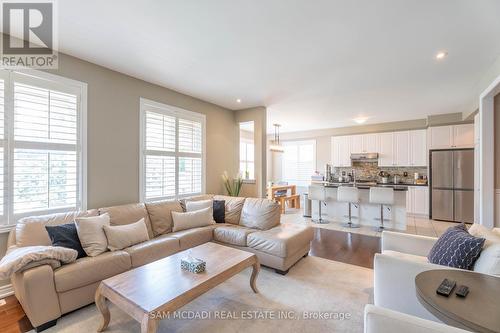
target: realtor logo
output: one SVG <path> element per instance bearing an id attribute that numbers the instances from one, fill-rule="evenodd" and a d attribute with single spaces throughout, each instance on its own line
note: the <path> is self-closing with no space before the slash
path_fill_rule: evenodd
<path id="1" fill-rule="evenodd" d="M 44 68 L 52 69 L 57 68 L 56 40 L 55 35 L 55 1 L 31 2 L 2 1 L 2 26 L 3 27 L 1 65 L 5 68 Z"/>

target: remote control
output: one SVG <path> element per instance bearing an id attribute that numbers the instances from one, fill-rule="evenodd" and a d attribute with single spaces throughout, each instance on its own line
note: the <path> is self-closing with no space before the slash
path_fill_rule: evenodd
<path id="1" fill-rule="evenodd" d="M 466 297 L 469 292 L 469 288 L 467 286 L 463 285 L 462 285 L 457 288 L 456 292 L 455 292 L 458 297 Z"/>
<path id="2" fill-rule="evenodd" d="M 455 281 L 451 281 L 447 279 L 444 279 L 437 289 L 436 292 L 437 294 L 448 297 L 456 286 L 456 282 Z"/>

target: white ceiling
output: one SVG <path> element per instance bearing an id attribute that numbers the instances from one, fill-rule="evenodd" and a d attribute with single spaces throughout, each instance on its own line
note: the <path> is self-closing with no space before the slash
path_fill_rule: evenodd
<path id="1" fill-rule="evenodd" d="M 500 1 L 494 0 L 362 0 L 229 0 L 187 1 L 59 0 L 59 43 L 61 51 L 130 75 L 233 109 L 263 105 L 268 107 L 270 131 L 272 122 L 282 123 L 281 132 L 354 125 L 353 117 L 368 117 L 367 123 L 374 123 L 421 118 L 431 114 L 468 111 L 464 109 L 474 97 L 472 88 L 500 55 Z M 435 54 L 441 50 L 449 51 L 449 56 L 443 61 L 436 61 Z M 241 105 L 235 102 L 241 97 Z"/>

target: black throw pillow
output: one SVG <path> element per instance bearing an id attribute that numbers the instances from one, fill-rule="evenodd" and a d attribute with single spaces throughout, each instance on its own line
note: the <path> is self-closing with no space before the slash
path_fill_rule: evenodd
<path id="1" fill-rule="evenodd" d="M 87 256 L 81 245 L 77 232 L 76 226 L 74 223 L 65 224 L 56 226 L 45 226 L 51 240 L 53 246 L 58 246 L 73 249 L 77 251 L 78 253 L 77 259 Z"/>
<path id="2" fill-rule="evenodd" d="M 457 268 L 469 270 L 473 269 L 474 264 L 480 255 L 485 239 L 475 237 L 469 234 L 468 230 L 464 224 L 460 224 L 449 228 L 441 235 L 432 248 L 428 256 L 429 263 L 437 264 Z"/>
<path id="3" fill-rule="evenodd" d="M 213 217 L 217 224 L 218 223 L 225 223 L 225 200 L 213 200 Z"/>

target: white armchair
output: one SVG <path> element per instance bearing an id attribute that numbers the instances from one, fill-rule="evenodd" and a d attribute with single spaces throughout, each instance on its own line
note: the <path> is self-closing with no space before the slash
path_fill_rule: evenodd
<path id="1" fill-rule="evenodd" d="M 427 255 L 438 238 L 384 231 L 382 235 L 381 249 L 383 253 L 375 255 L 374 262 L 374 305 L 401 312 L 422 318 L 440 322 L 439 320 L 423 307 L 417 299 L 415 285 L 415 277 L 421 272 L 434 269 L 455 269 L 449 267 L 432 264 L 427 261 Z"/>
<path id="2" fill-rule="evenodd" d="M 408 333 L 419 333 L 423 332 L 430 333 L 462 333 L 469 332 L 464 330 L 443 324 L 419 318 L 409 315 L 372 305 L 366 305 L 364 315 L 364 333 L 399 333 L 403 332 Z"/>

